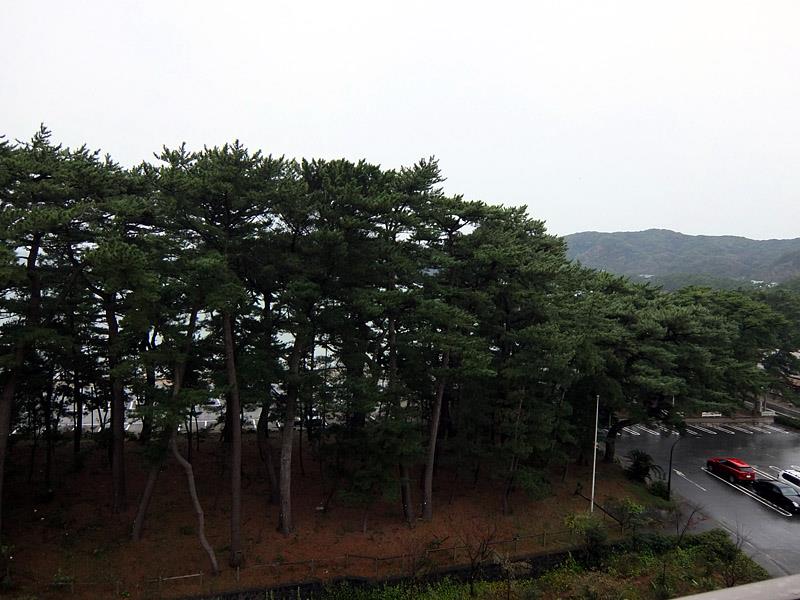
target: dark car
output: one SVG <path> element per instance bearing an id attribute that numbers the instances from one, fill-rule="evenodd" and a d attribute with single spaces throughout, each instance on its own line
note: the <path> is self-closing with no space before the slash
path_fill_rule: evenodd
<path id="1" fill-rule="evenodd" d="M 752 483 L 752 489 L 756 494 L 775 505 L 793 514 L 800 514 L 800 491 L 790 485 L 777 480 L 759 479 Z"/>
<path id="2" fill-rule="evenodd" d="M 750 465 L 739 459 L 730 457 L 726 458 L 715 457 L 707 460 L 707 470 L 733 483 L 740 483 L 751 482 L 756 479 L 754 471 Z"/>

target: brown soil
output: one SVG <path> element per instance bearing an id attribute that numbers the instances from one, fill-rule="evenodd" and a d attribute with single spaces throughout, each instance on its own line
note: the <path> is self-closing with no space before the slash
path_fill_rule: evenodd
<path id="1" fill-rule="evenodd" d="M 554 495 L 542 501 L 532 501 L 519 491 L 512 499 L 513 514 L 501 515 L 501 487 L 497 481 L 484 480 L 476 487 L 440 472 L 435 483 L 433 522 L 417 521 L 412 528 L 404 524 L 399 500 L 377 502 L 369 509 L 366 534 L 362 529 L 363 511 L 334 501 L 327 512 L 317 510 L 324 497 L 318 468 L 306 451 L 304 457 L 306 476 L 300 474 L 298 459 L 293 484 L 295 532 L 287 538 L 276 531 L 278 508 L 268 504 L 268 486 L 253 435 L 245 435 L 243 455 L 243 534 L 246 565 L 238 573 L 227 566 L 229 535 L 229 467 L 224 447 L 214 437 L 204 440 L 193 458 L 197 484 L 206 519 L 206 533 L 224 572 L 212 578 L 207 556 L 199 545 L 184 473 L 172 459 L 161 472 L 140 543 L 130 542 L 131 526 L 146 476 L 138 443 L 127 442 L 129 508 L 121 515 L 112 515 L 110 475 L 106 453 L 98 449 L 90 452 L 80 473 L 70 473 L 70 447 L 60 446 L 52 499 L 43 494 L 40 469 L 35 469 L 32 483 L 27 481 L 30 449 L 18 444 L 11 455 L 6 502 L 6 543 L 13 546 L 11 598 L 33 593 L 39 598 L 67 596 L 90 598 L 179 596 L 349 575 L 369 577 L 404 574 L 432 566 L 468 562 L 467 551 L 453 548 L 473 545 L 490 536 L 498 552 L 510 554 L 541 552 L 567 545 L 563 522 L 565 515 L 587 509 L 587 501 L 574 493 L 579 482 L 587 496 L 591 483 L 591 467 L 570 466 L 566 480 L 554 483 Z M 637 493 L 615 466 L 598 464 L 597 501 Z M 194 578 L 158 580 L 164 578 L 202 573 Z"/>

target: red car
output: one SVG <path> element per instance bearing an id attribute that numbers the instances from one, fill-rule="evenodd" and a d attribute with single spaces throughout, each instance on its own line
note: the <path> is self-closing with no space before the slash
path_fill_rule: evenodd
<path id="1" fill-rule="evenodd" d="M 753 482 L 756 477 L 753 468 L 745 462 L 736 458 L 722 458 L 716 457 L 707 460 L 707 470 L 712 473 L 724 478 L 732 483 Z"/>

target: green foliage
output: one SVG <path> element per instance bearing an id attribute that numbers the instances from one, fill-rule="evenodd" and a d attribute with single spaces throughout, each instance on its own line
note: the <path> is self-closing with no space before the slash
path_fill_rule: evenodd
<path id="1" fill-rule="evenodd" d="M 645 506 L 637 503 L 628 498 L 624 498 L 620 500 L 611 499 L 608 504 L 608 509 L 618 520 L 622 529 L 632 534 L 636 534 L 638 530 L 646 526 L 650 521 L 647 515 Z"/>
<path id="2" fill-rule="evenodd" d="M 520 487 L 534 500 L 542 500 L 552 494 L 552 487 L 549 478 L 541 470 L 527 469 L 522 469 L 517 476 Z"/>
<path id="3" fill-rule="evenodd" d="M 475 597 L 482 599 L 505 598 L 535 598 L 540 597 L 614 599 L 623 598 L 638 599 L 682 596 L 720 588 L 726 585 L 723 561 L 730 561 L 743 576 L 737 583 L 761 580 L 768 575 L 741 552 L 724 531 L 715 530 L 699 535 L 685 537 L 683 546 L 675 546 L 675 539 L 663 537 L 642 538 L 641 543 L 635 550 L 625 546 L 604 546 L 603 558 L 590 569 L 580 563 L 571 555 L 559 566 L 550 570 L 537 579 L 523 579 L 515 581 L 482 581 L 475 584 Z M 332 599 L 383 600 L 462 598 L 469 596 L 469 584 L 446 580 L 431 584 L 409 583 L 392 585 L 359 587 L 348 585 L 328 586 L 323 597 Z"/>
<path id="4" fill-rule="evenodd" d="M 633 449 L 626 455 L 630 462 L 625 468 L 626 475 L 632 480 L 644 483 L 655 474 L 660 476 L 663 472 L 660 466 L 655 463 L 652 457 L 646 452 L 639 449 Z"/>
<path id="5" fill-rule="evenodd" d="M 125 393 L 146 425 L 144 461 L 157 465 L 167 457 L 167 440 L 202 404 L 239 395 L 244 412 L 261 406 L 272 425 L 303 426 L 310 451 L 322 464 L 326 497 L 362 508 L 364 522 L 374 502 L 396 499 L 431 448 L 438 466 L 475 480 L 491 472 L 507 511 L 521 489 L 537 500 L 550 494 L 550 472 L 592 452 L 595 400 L 599 394 L 601 417 L 618 430 L 626 423 L 659 421 L 678 429 L 686 412 L 712 406 L 728 413 L 767 390 L 777 390 L 798 365 L 792 355 L 800 343 L 800 296 L 792 285 L 750 292 L 691 287 L 672 293 L 568 262 L 566 244 L 523 208 L 507 208 L 445 195 L 435 158 L 393 171 L 364 161 L 288 160 L 250 151 L 238 142 L 192 152 L 184 146 L 160 152 L 157 163 L 126 169 L 86 148 L 62 148 L 44 127 L 27 143 L 0 143 L 0 312 L 0 367 L 17 378 L 11 427 L 23 435 L 40 435 L 50 423 L 69 414 L 76 398 L 94 415 L 107 413 L 109 400 Z M 633 478 L 663 492 L 650 457 L 637 456 L 627 470 Z M 100 448 L 114 449 L 121 436 L 106 429 L 93 437 Z M 438 398 L 441 404 L 435 446 L 430 428 Z M 613 460 L 614 434 L 609 431 L 607 460 Z M 237 379 L 236 389 L 226 366 L 231 362 Z M 659 234 L 663 250 L 672 237 Z M 232 341 L 222 334 L 229 321 Z"/>
<path id="6" fill-rule="evenodd" d="M 764 579 L 769 576 L 766 572 L 743 553 L 741 547 L 745 539 L 738 534 L 736 540 L 732 540 L 726 531 L 715 529 L 695 537 L 691 542 L 704 559 L 707 575 L 719 575 L 727 587 Z"/>
<path id="7" fill-rule="evenodd" d="M 800 429 L 800 419 L 782 415 L 776 415 L 774 419 L 775 423 L 796 429 Z"/>
<path id="8" fill-rule="evenodd" d="M 650 493 L 659 498 L 665 499 L 669 499 L 669 493 L 667 483 L 664 479 L 656 479 L 651 481 L 647 484 L 647 488 L 650 492 Z"/>
<path id="9" fill-rule="evenodd" d="M 52 581 L 53 585 L 58 586 L 68 586 L 74 583 L 74 576 L 66 574 L 59 568 L 53 576 Z"/>
<path id="10" fill-rule="evenodd" d="M 564 524 L 570 532 L 573 537 L 581 546 L 592 562 L 599 557 L 603 544 L 608 540 L 608 532 L 604 522 L 601 518 L 591 513 L 582 513 L 569 514 L 565 519 Z"/>

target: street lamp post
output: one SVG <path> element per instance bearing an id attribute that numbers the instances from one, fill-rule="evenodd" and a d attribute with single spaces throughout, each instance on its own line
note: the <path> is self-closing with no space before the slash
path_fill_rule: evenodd
<path id="1" fill-rule="evenodd" d="M 669 459 L 667 490 L 667 500 L 671 500 L 671 483 L 672 475 L 673 453 L 676 445 L 681 441 L 682 437 L 678 437 L 672 445 L 670 450 Z"/>

